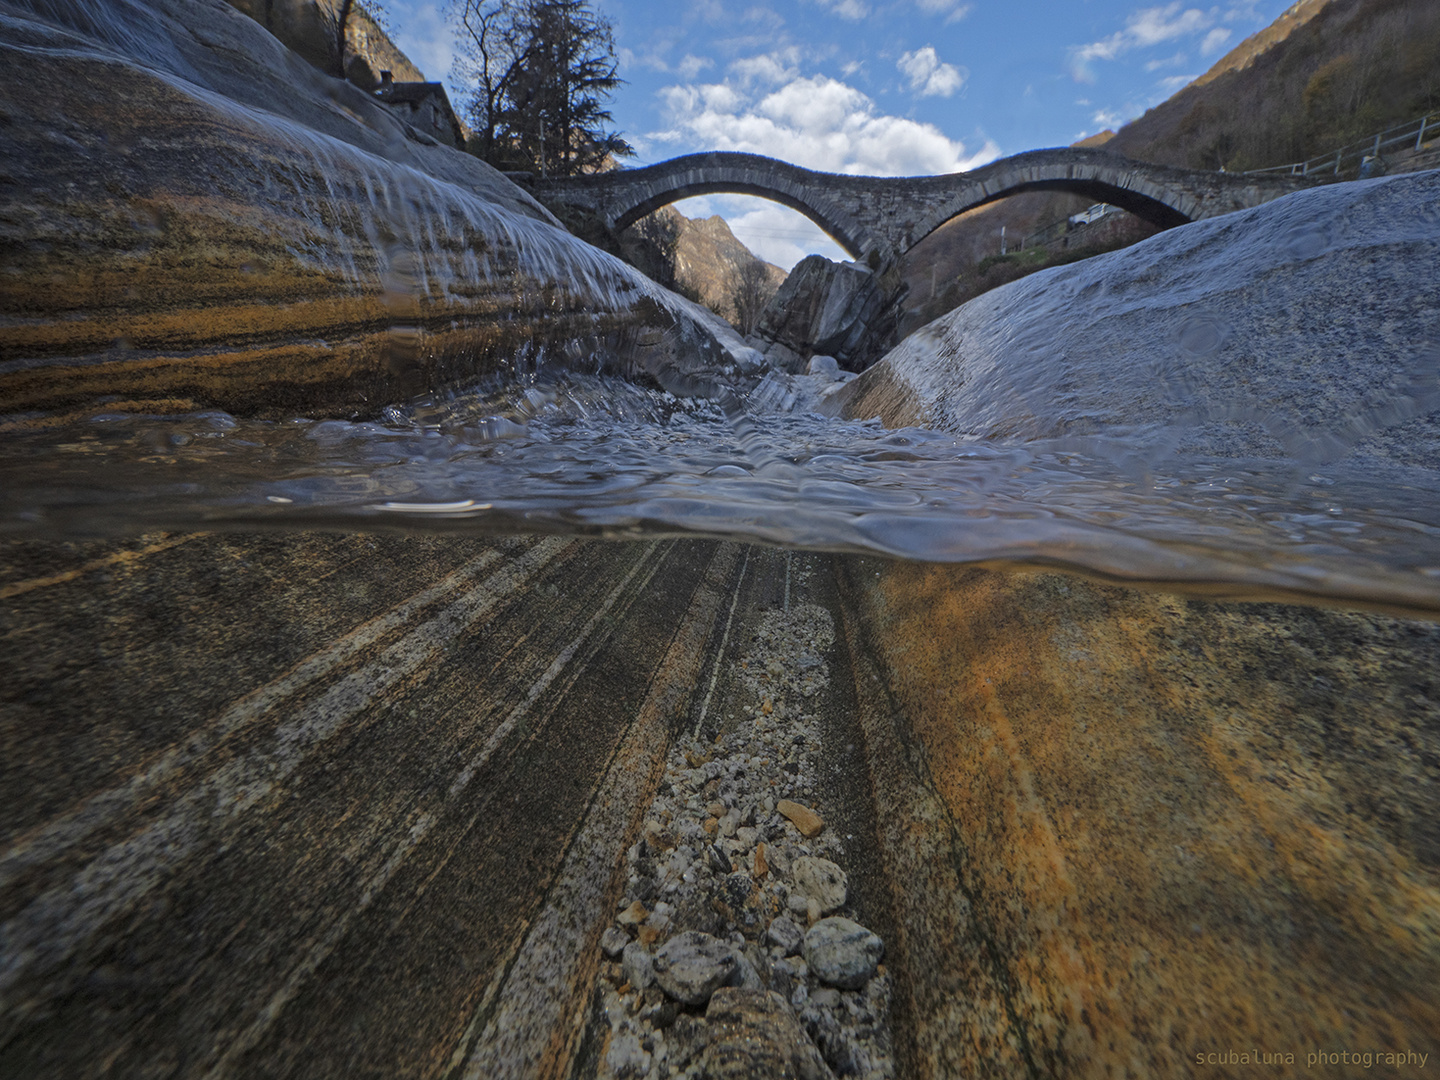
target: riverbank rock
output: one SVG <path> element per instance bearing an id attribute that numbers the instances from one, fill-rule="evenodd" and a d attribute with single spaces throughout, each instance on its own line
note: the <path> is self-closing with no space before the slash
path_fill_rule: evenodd
<path id="1" fill-rule="evenodd" d="M 1058 447 L 1116 455 L 1143 450 L 1151 462 L 1167 454 L 1292 460 L 1316 465 L 1349 457 L 1371 465 L 1440 468 L 1440 294 L 1433 282 L 1440 249 L 1440 171 L 1305 190 L 1248 210 L 1171 229 L 1126 249 L 1039 273 L 991 291 L 917 331 L 847 388 L 844 416 L 1005 440 L 1055 440 Z"/>
<path id="2" fill-rule="evenodd" d="M 0 48 L 0 156 L 7 162 L 6 212 L 0 226 L 0 414 L 90 408 L 162 412 L 212 407 L 260 416 L 375 415 L 387 404 L 500 370 L 584 364 L 647 377 L 678 393 L 708 393 L 733 359 L 719 340 L 744 348 L 714 317 L 563 231 L 547 211 L 488 165 L 417 133 L 360 88 L 321 73 L 232 6 L 205 0 L 141 0 L 123 5 L 53 5 L 36 2 L 9 6 Z"/>

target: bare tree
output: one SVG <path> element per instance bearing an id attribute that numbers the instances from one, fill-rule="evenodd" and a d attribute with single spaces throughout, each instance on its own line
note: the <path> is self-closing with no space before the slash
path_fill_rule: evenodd
<path id="1" fill-rule="evenodd" d="M 526 36 L 522 18 L 523 6 L 520 0 L 454 0 L 450 13 L 459 35 L 454 74 L 469 87 L 468 116 L 477 144 L 474 149 L 480 157 L 493 163 L 501 158 L 502 140 L 512 88 L 534 45 Z"/>
<path id="2" fill-rule="evenodd" d="M 777 290 L 771 280 L 766 264 L 758 260 L 751 260 L 744 265 L 738 276 L 738 282 L 732 297 L 737 327 L 743 335 L 750 335 L 757 325 L 761 314 Z"/>

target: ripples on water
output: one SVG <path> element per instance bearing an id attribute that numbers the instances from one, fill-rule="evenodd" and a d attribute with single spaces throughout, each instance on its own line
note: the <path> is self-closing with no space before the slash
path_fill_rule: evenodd
<path id="1" fill-rule="evenodd" d="M 99 413 L 64 430 L 10 431 L 0 449 L 0 526 L 11 535 L 82 537 L 167 528 L 341 527 L 487 532 L 581 532 L 612 536 L 696 533 L 818 549 L 867 552 L 937 562 L 988 561 L 1062 566 L 1133 581 L 1214 587 L 1237 596 L 1289 593 L 1410 611 L 1440 612 L 1440 498 L 1430 474 L 1418 471 L 1377 479 L 1373 471 L 1227 459 L 1154 459 L 1142 447 L 1100 446 L 1085 455 L 1042 442 L 1011 444 L 806 415 L 753 413 L 744 403 L 685 400 L 615 379 L 569 376 L 551 382 L 535 378 L 389 409 L 381 422 L 244 420 L 217 411 L 165 417 Z"/>

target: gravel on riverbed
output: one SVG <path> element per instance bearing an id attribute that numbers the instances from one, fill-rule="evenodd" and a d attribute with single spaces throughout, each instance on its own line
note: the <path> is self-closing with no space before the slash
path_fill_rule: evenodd
<path id="1" fill-rule="evenodd" d="M 673 742 L 661 784 L 638 841 L 626 853 L 629 874 L 623 902 L 603 937 L 599 992 L 609 1031 L 597 1070 L 602 1080 L 767 1076 L 891 1078 L 895 1075 L 890 1030 L 890 983 L 879 938 L 851 919 L 843 839 L 825 825 L 816 805 L 821 725 L 806 703 L 829 682 L 825 654 L 835 641 L 830 612 L 814 604 L 763 613 L 749 649 L 735 661 L 737 683 L 752 700 L 727 720 L 713 743 L 684 735 Z"/>

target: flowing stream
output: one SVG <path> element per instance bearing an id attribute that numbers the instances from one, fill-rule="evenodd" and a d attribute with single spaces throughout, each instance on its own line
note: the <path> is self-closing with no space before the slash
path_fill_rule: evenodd
<path id="1" fill-rule="evenodd" d="M 266 527 L 460 531 L 473 533 L 572 532 L 618 537 L 657 534 L 713 535 L 811 549 L 876 553 L 912 560 L 1052 565 L 1139 583 L 1184 584 L 1251 599 L 1274 593 L 1413 612 L 1440 613 L 1440 495 L 1430 472 L 1396 469 L 1380 477 L 1371 469 L 1158 454 L 1116 441 L 1092 444 L 1086 454 L 1048 441 L 965 440 L 933 431 L 762 410 L 738 398 L 682 399 L 614 377 L 541 373 L 394 406 L 374 422 L 240 419 L 218 411 L 156 417 L 100 412 L 70 426 L 9 435 L 0 450 L 0 525 L 7 534 L 72 538 L 162 529 Z"/>

